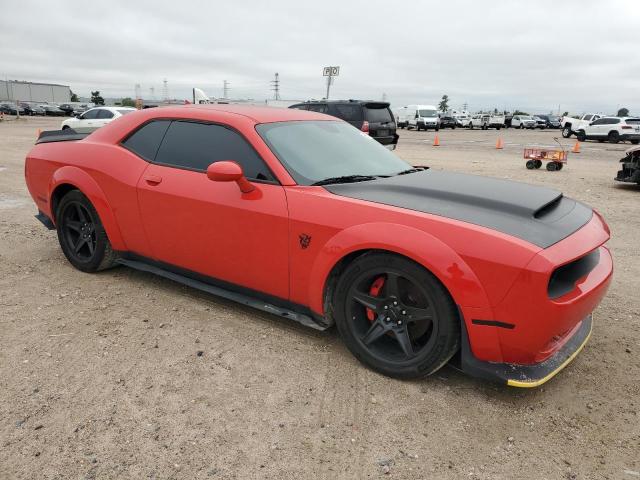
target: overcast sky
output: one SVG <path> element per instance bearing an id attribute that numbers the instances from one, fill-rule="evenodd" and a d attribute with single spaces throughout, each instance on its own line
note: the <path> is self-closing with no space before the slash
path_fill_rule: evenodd
<path id="1" fill-rule="evenodd" d="M 211 96 L 221 97 L 223 79 L 230 81 L 230 97 L 264 99 L 272 96 L 269 83 L 276 71 L 280 73 L 282 99 L 301 99 L 324 97 L 323 65 L 339 65 L 341 69 L 331 91 L 331 98 L 382 98 L 383 92 L 394 107 L 410 103 L 435 104 L 447 93 L 454 108 L 468 102 L 469 110 L 492 108 L 523 109 L 538 113 L 559 109 L 577 113 L 590 110 L 613 114 L 623 105 L 640 114 L 640 43 L 637 36 L 640 23 L 640 0 L 424 1 L 245 1 L 43 1 L 22 0 L 18 2 L 4 2 L 0 22 L 0 74 L 3 78 L 66 84 L 82 97 L 97 89 L 106 97 L 134 96 L 134 84 L 141 84 L 143 97 L 149 98 L 154 86 L 156 99 L 162 97 L 162 80 L 167 77 L 170 98 L 190 98 L 191 87 L 200 87 Z"/>

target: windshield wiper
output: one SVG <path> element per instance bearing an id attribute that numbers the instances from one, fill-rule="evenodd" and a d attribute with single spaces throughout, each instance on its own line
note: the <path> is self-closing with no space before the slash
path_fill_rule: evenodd
<path id="1" fill-rule="evenodd" d="M 395 175 L 404 175 L 421 171 L 427 170 L 429 167 L 420 166 L 418 167 L 414 167 L 400 172 Z"/>
<path id="2" fill-rule="evenodd" d="M 348 183 L 366 181 L 375 180 L 378 176 L 366 175 L 348 175 L 346 176 L 330 177 L 313 183 L 310 185 L 315 186 L 343 183 Z"/>

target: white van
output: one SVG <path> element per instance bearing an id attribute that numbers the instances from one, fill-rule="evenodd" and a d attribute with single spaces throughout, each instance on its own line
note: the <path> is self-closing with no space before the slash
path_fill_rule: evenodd
<path id="1" fill-rule="evenodd" d="M 440 125 L 438 111 L 437 107 L 430 105 L 409 105 L 396 110 L 397 118 L 397 125 L 401 128 L 415 128 L 416 130 L 427 129 L 434 129 L 438 132 Z"/>

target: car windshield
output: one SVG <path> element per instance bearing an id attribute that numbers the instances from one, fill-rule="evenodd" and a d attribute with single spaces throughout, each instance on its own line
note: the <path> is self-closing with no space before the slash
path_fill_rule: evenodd
<path id="1" fill-rule="evenodd" d="M 436 117 L 437 115 L 437 110 L 419 110 L 419 115 L 422 117 Z"/>
<path id="2" fill-rule="evenodd" d="M 298 184 L 309 185 L 327 178 L 355 175 L 376 176 L 385 176 L 394 175 L 411 167 L 372 138 L 347 123 L 332 121 L 294 121 L 263 124 L 257 125 L 256 130 Z"/>

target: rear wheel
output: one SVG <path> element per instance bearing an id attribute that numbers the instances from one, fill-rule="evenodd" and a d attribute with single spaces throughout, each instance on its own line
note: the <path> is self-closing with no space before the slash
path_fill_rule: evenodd
<path id="1" fill-rule="evenodd" d="M 535 165 L 534 165 L 536 169 L 537 169 L 541 168 L 542 164 L 542 161 L 540 160 L 535 160 Z"/>
<path id="2" fill-rule="evenodd" d="M 557 170 L 557 166 L 555 162 L 549 162 L 548 164 L 547 162 L 546 169 L 549 171 L 555 171 Z"/>
<path id="3" fill-rule="evenodd" d="M 586 140 L 586 135 L 584 131 L 582 130 L 581 130 L 577 132 L 576 137 L 578 141 L 583 142 Z"/>
<path id="4" fill-rule="evenodd" d="M 635 145 L 638 145 L 636 144 L 640 143 L 640 140 L 631 140 L 631 143 Z"/>
<path id="5" fill-rule="evenodd" d="M 78 269 L 85 272 L 96 272 L 113 266 L 117 256 L 112 248 L 96 210 L 86 196 L 77 190 L 73 190 L 63 197 L 56 210 L 56 219 L 58 239 L 64 254 L 71 264 Z"/>
<path id="6" fill-rule="evenodd" d="M 356 358 L 371 368 L 385 375 L 400 378 L 418 378 L 431 374 L 446 364 L 459 347 L 460 331 L 460 322 L 456 308 L 447 291 L 431 273 L 408 259 L 387 253 L 365 254 L 349 265 L 339 280 L 333 300 L 335 318 L 338 329 L 346 345 Z"/>
<path id="7" fill-rule="evenodd" d="M 616 144 L 620 142 L 620 136 L 618 132 L 616 131 L 611 131 L 608 136 L 609 143 Z"/>

